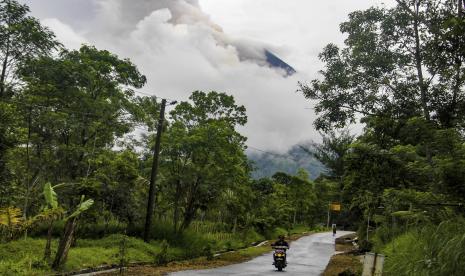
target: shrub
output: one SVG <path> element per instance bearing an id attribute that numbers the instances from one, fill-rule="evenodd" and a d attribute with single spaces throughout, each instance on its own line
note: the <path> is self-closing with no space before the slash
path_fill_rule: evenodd
<path id="1" fill-rule="evenodd" d="M 271 231 L 266 231 L 265 233 L 265 237 L 268 239 L 276 239 L 279 235 L 287 236 L 288 232 L 288 231 L 282 228 L 277 227 Z"/>
<path id="2" fill-rule="evenodd" d="M 127 225 L 116 220 L 111 220 L 107 222 L 89 223 L 83 223 L 78 226 L 77 232 L 77 236 L 81 238 L 92 239 L 99 239 L 112 234 L 124 233 L 127 227 Z"/>
<path id="3" fill-rule="evenodd" d="M 385 268 L 386 275 L 465 275 L 465 221 L 462 219 L 455 221 L 447 221 L 437 225 L 429 225 L 425 227 L 412 230 L 400 236 L 387 245 L 384 252 L 387 256 Z"/>
<path id="4" fill-rule="evenodd" d="M 164 239 L 161 243 L 161 249 L 159 253 L 155 254 L 155 260 L 154 262 L 155 264 L 160 266 L 165 265 L 170 261 L 169 258 L 168 254 L 169 246 L 168 242 L 165 240 Z"/>
<path id="5" fill-rule="evenodd" d="M 48 264 L 38 256 L 27 256 L 19 260 L 0 260 L 0 275 L 41 275 L 46 273 L 44 272 L 50 271 Z"/>
<path id="6" fill-rule="evenodd" d="M 204 247 L 203 254 L 205 257 L 206 255 L 207 260 L 213 260 L 214 256 L 212 248 L 210 244 L 208 244 Z"/>

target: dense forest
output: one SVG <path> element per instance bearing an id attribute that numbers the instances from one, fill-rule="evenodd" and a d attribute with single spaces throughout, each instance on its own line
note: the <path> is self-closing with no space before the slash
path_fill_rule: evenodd
<path id="1" fill-rule="evenodd" d="M 316 80 L 297 84 L 300 92 L 314 104 L 318 117 L 313 125 L 323 136 L 322 143 L 294 147 L 286 156 L 247 156 L 246 138 L 236 130 L 247 123 L 246 109 L 227 93 L 212 91 L 194 91 L 188 99 L 164 99 L 140 94 L 148 79 L 130 60 L 88 44 L 77 50 L 66 49 L 50 30 L 29 14 L 29 7 L 12 0 L 0 0 L 0 275 L 38 275 L 59 271 L 73 271 L 106 264 L 149 263 L 155 265 L 202 256 L 212 258 L 214 252 L 236 249 L 279 235 L 322 229 L 327 222 L 328 202 L 342 202 L 342 212 L 333 215 L 331 222 L 358 231 L 361 250 L 386 254 L 385 275 L 465 275 L 465 138 L 465 9 L 463 0 L 397 0 L 393 7 L 381 6 L 351 13 L 339 28 L 345 39 L 343 46 L 328 43 L 319 56 L 324 66 Z M 355 123 L 363 124 L 364 130 L 356 137 L 347 130 Z M 169 106 L 166 116 L 162 116 L 165 104 Z M 263 170 L 254 174 L 254 166 Z"/>
<path id="2" fill-rule="evenodd" d="M 389 275 L 464 275 L 465 255 L 464 216 L 465 186 L 465 150 L 464 129 L 465 107 L 465 18 L 463 1 L 409 0 L 396 0 L 397 5 L 391 8 L 377 7 L 351 13 L 348 20 L 339 26 L 346 39 L 343 48 L 333 44 L 327 45 L 319 56 L 324 65 L 320 78 L 300 85 L 301 91 L 307 98 L 317 102 L 315 109 L 319 115 L 314 127 L 325 133 L 325 138 L 317 153 L 332 174 L 325 178 L 339 185 L 341 193 L 341 200 L 357 218 L 359 238 L 363 240 L 362 248 L 387 255 L 384 274 Z M 360 118 L 365 127 L 363 133 L 357 137 L 352 137 L 342 130 Z"/>

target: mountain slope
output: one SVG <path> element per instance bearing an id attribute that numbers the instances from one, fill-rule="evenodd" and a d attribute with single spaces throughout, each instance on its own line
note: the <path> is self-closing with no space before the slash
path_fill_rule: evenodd
<path id="1" fill-rule="evenodd" d="M 265 49 L 265 54 L 267 63 L 272 67 L 282 69 L 286 71 L 286 75 L 288 76 L 292 75 L 296 73 L 296 70 L 288 64 L 272 53 L 270 51 Z"/>
<path id="2" fill-rule="evenodd" d="M 264 177 L 270 177 L 277 172 L 283 172 L 294 175 L 301 168 L 305 169 L 309 172 L 312 179 L 316 178 L 325 171 L 325 167 L 315 158 L 302 149 L 300 146 L 309 147 L 308 143 L 301 145 L 295 145 L 285 154 L 253 152 L 248 152 L 248 159 L 252 162 L 254 169 L 252 176 L 257 179 Z"/>

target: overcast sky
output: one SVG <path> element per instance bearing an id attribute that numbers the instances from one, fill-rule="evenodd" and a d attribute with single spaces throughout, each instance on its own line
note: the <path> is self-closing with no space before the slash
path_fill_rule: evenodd
<path id="1" fill-rule="evenodd" d="M 249 119 L 248 125 L 240 130 L 247 137 L 250 146 L 267 150 L 284 151 L 294 144 L 308 140 L 318 140 L 319 136 L 311 124 L 315 116 L 311 110 L 312 104 L 296 93 L 298 81 L 307 82 L 316 77 L 322 65 L 318 60 L 317 55 L 327 43 L 331 42 L 342 45 L 344 37 L 339 33 L 339 24 L 345 20 L 350 12 L 383 4 L 390 5 L 394 0 L 178 0 L 21 0 L 30 6 L 33 14 L 54 31 L 59 39 L 69 48 L 77 48 L 83 43 L 110 50 L 123 58 L 130 58 L 148 78 L 148 83 L 142 92 L 185 101 L 193 90 L 225 92 L 234 95 L 238 103 L 246 106 Z M 257 49 L 271 49 L 278 56 L 296 69 L 298 73 L 290 77 L 284 77 L 282 72 L 262 65 L 257 57 Z"/>

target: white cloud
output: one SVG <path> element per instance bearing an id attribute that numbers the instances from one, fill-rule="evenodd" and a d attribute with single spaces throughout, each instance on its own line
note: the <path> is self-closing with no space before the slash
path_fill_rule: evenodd
<path id="1" fill-rule="evenodd" d="M 317 76 L 316 72 L 322 67 L 316 56 L 324 45 L 330 42 L 342 43 L 343 38 L 337 27 L 352 10 L 366 8 L 379 2 L 375 0 L 359 0 L 355 1 L 337 0 L 332 1 L 300 0 L 285 1 L 279 0 L 159 0 L 155 1 L 145 0 L 134 1 L 124 0 L 93 0 L 94 18 L 75 31 L 58 20 L 49 20 L 48 24 L 67 45 L 74 45 L 86 40 L 100 48 L 104 48 L 131 59 L 148 78 L 148 84 L 143 91 L 163 97 L 186 100 L 192 91 L 196 90 L 225 92 L 234 95 L 238 103 L 246 106 L 249 118 L 249 124 L 241 130 L 249 139 L 249 145 L 263 149 L 283 151 L 294 144 L 309 139 L 318 139 L 318 135 L 311 125 L 315 116 L 312 110 L 306 109 L 312 105 L 299 94 L 295 93 L 298 81 L 307 81 Z M 282 72 L 259 65 L 262 47 L 268 47 L 300 72 L 288 78 L 282 77 Z"/>
<path id="2" fill-rule="evenodd" d="M 51 29 L 55 34 L 58 40 L 62 43 L 68 48 L 73 49 L 79 49 L 82 44 L 89 42 L 85 38 L 76 32 L 68 25 L 55 18 L 48 18 L 41 20 L 41 23 Z"/>

